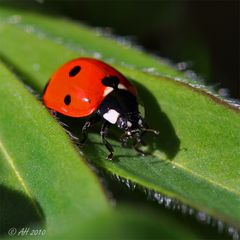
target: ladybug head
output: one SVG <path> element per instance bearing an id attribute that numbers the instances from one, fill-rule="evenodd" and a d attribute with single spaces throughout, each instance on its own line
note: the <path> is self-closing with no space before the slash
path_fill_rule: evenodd
<path id="1" fill-rule="evenodd" d="M 124 133 L 122 137 L 123 142 L 125 137 L 126 141 L 129 138 L 133 138 L 139 143 L 141 143 L 141 139 L 142 135 L 146 132 L 151 132 L 158 135 L 159 133 L 158 131 L 151 129 L 148 128 L 146 123 L 145 123 L 143 118 L 141 117 L 140 113 L 130 113 L 132 114 L 128 114 L 120 115 L 116 123 L 118 127 L 119 128 L 124 131 Z"/>
<path id="2" fill-rule="evenodd" d="M 119 128 L 125 132 L 134 130 L 143 128 L 144 124 L 143 120 L 139 113 L 132 113 L 130 114 L 126 114 L 120 115 L 118 119 L 117 118 L 117 123 L 116 123 L 118 127 Z"/>

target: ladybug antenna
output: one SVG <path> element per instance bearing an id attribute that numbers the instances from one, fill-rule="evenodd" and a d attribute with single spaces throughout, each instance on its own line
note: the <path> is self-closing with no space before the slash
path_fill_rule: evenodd
<path id="1" fill-rule="evenodd" d="M 155 134 L 155 135 L 159 135 L 159 131 L 152 129 L 147 128 L 143 128 L 141 129 L 145 132 L 151 132 Z"/>

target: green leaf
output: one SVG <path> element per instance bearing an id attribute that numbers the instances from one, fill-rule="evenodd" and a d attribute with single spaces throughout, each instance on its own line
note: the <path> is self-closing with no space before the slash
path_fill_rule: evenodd
<path id="1" fill-rule="evenodd" d="M 131 208 L 125 208 L 121 207 L 115 211 L 109 211 L 97 216 L 90 220 L 85 221 L 80 224 L 74 224 L 77 223 L 79 219 L 73 219 L 73 225 L 68 232 L 65 232 L 65 234 L 57 234 L 49 239 L 57 239 L 61 238 L 66 239 L 160 239 L 201 239 L 196 235 L 192 234 L 190 230 L 185 228 L 187 227 L 182 224 L 180 224 L 167 216 L 163 214 L 161 218 L 157 218 L 154 214 L 147 213 L 144 215 L 139 213 Z"/>
<path id="2" fill-rule="evenodd" d="M 27 225 L 32 227 L 27 230 L 29 236 L 37 230 L 41 235 L 46 229 L 49 239 L 58 239 L 62 237 L 75 239 L 79 237 L 83 239 L 97 239 L 109 236 L 113 239 L 128 238 L 157 238 L 161 236 L 167 238 L 192 238 L 196 236 L 175 220 L 163 215 L 159 218 L 146 212 L 144 215 L 131 209 L 123 208 L 117 211 L 110 207 L 96 177 L 88 167 L 85 161 L 73 146 L 65 133 L 49 115 L 43 106 L 25 89 L 23 85 L 5 66 L 0 63 L 0 95 L 1 103 L 0 134 L 0 191 L 1 195 L 0 204 L 0 234 L 7 234 L 12 227 L 17 229 L 15 235 L 23 236 Z M 176 229 L 173 233 L 169 228 L 169 223 Z"/>
<path id="3" fill-rule="evenodd" d="M 159 61 L 158 57 L 150 56 L 142 51 L 140 51 L 136 48 L 131 47 L 131 44 L 124 41 L 124 39 L 116 41 L 105 37 L 103 32 L 97 28 L 95 31 L 89 31 L 89 28 L 78 23 L 72 22 L 62 18 L 57 18 L 49 16 L 43 16 L 34 14 L 30 12 L 25 12 L 21 10 L 18 15 L 18 11 L 9 9 L 2 8 L 1 11 L 2 21 L 15 24 L 25 31 L 35 33 L 40 38 L 47 38 L 60 45 L 64 45 L 73 50 L 78 55 L 91 55 L 95 56 L 99 55 L 107 59 L 111 59 L 119 64 L 131 66 L 140 69 L 145 68 L 145 69 L 149 68 L 157 70 L 162 76 L 183 77 L 183 75 L 178 72 L 172 67 L 162 61 Z M 121 51 L 118 51 L 120 47 Z M 128 54 L 130 50 L 131 54 Z M 62 27 L 55 27 L 60 26 Z"/>
<path id="4" fill-rule="evenodd" d="M 135 83 L 146 107 L 146 117 L 150 126 L 160 130 L 160 137 L 147 136 L 147 142 L 153 154 L 146 157 L 139 157 L 133 150 L 121 148 L 118 141 L 111 139 L 115 150 L 115 162 L 110 162 L 105 159 L 107 151 L 101 143 L 98 134 L 90 134 L 90 144 L 82 149 L 86 157 L 92 160 L 97 165 L 110 172 L 147 188 L 181 201 L 197 209 L 236 226 L 240 226 L 240 200 L 239 195 L 240 185 L 239 176 L 240 134 L 238 130 L 240 125 L 240 119 L 239 110 L 234 110 L 220 99 L 182 83 L 174 81 L 174 79 L 182 79 L 183 75 L 165 63 L 129 46 L 122 46 L 113 39 L 105 38 L 87 28 L 59 18 L 42 17 L 38 15 L 21 12 L 11 12 L 12 16 L 4 8 L 1 12 L 2 19 L 0 26 L 1 37 L 0 42 L 0 52 L 4 61 L 10 63 L 20 75 L 24 76 L 26 82 L 40 92 L 53 72 L 59 65 L 72 58 L 79 56 L 93 56 L 96 52 L 101 54 L 106 61 L 113 59 L 112 64 Z M 142 71 L 143 67 L 154 67 L 160 76 L 156 76 Z"/>
<path id="5" fill-rule="evenodd" d="M 20 199 L 24 205 L 32 207 L 32 212 L 36 212 L 35 217 L 36 221 L 40 220 L 44 223 L 47 223 L 49 230 L 57 224 L 56 219 L 61 218 L 69 219 L 69 217 L 76 213 L 81 214 L 82 218 L 85 218 L 109 208 L 108 205 L 97 179 L 87 166 L 83 159 L 73 147 L 67 136 L 45 110 L 24 87 L 3 65 L 0 65 L 0 94 L 2 103 L 0 109 L 1 114 L 0 119 L 1 174 L 1 203 L 7 206 L 5 208 L 11 208 L 11 200 Z M 14 210 L 6 209 L 1 218 L 1 231 L 8 227 L 9 229 L 9 212 L 14 213 Z M 17 215 L 22 213 L 23 209 L 18 205 L 15 210 Z M 27 217 L 28 213 L 25 214 L 26 221 L 28 221 Z"/>

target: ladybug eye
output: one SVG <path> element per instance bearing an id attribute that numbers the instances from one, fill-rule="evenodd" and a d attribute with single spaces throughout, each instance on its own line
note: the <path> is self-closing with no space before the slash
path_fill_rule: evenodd
<path id="1" fill-rule="evenodd" d="M 71 96 L 70 95 L 66 95 L 64 99 L 64 103 L 67 105 L 69 105 L 71 102 Z"/>
<path id="2" fill-rule="evenodd" d="M 121 126 L 123 129 L 127 128 L 127 122 L 125 121 L 123 121 Z"/>
<path id="3" fill-rule="evenodd" d="M 127 123 L 126 119 L 125 119 L 121 117 L 119 117 L 117 122 L 117 126 L 121 129 L 126 129 L 127 127 Z"/>
<path id="4" fill-rule="evenodd" d="M 69 77 L 74 77 L 75 76 L 80 72 L 81 68 L 80 66 L 76 66 L 74 67 L 73 67 L 69 73 Z"/>

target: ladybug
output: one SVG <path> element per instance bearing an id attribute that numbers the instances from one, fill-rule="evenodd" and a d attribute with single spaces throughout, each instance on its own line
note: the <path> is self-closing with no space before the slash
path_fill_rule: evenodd
<path id="1" fill-rule="evenodd" d="M 100 133 L 103 142 L 110 153 L 107 158 L 112 161 L 114 149 L 106 139 L 109 127 L 114 124 L 124 132 L 120 138 L 120 140 L 125 147 L 129 139 L 133 139 L 133 145 L 136 151 L 144 155 L 144 152 L 138 148 L 143 142 L 142 137 L 145 132 L 152 132 L 158 135 L 158 131 L 149 129 L 139 111 L 139 105 L 137 99 L 137 92 L 134 86 L 122 74 L 112 67 L 105 63 L 96 59 L 83 57 L 72 60 L 66 63 L 57 70 L 53 75 L 45 88 L 43 95 L 43 102 L 48 108 L 67 116 L 76 118 L 89 117 L 82 128 L 82 132 L 83 138 L 80 143 L 81 145 L 87 140 L 87 130 L 95 123 L 101 119 L 103 122 Z"/>

